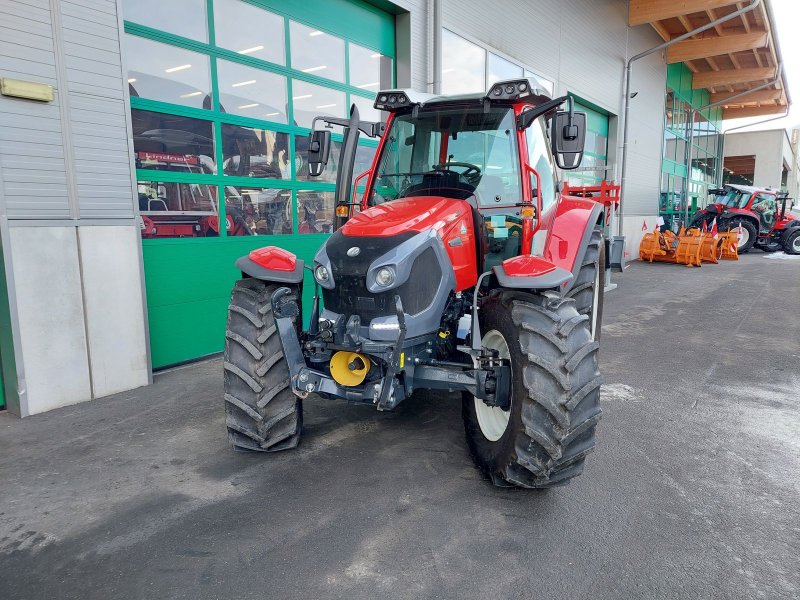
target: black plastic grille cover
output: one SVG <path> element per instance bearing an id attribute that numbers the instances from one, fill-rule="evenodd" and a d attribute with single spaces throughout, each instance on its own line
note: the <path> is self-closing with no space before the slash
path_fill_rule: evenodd
<path id="1" fill-rule="evenodd" d="M 326 249 L 331 265 L 335 288 L 331 290 L 322 289 L 324 305 L 327 309 L 346 316 L 359 315 L 363 324 L 367 326 L 374 317 L 395 315 L 394 296 L 400 295 L 405 312 L 410 315 L 417 314 L 430 305 L 441 278 L 442 274 L 435 252 L 430 247 L 422 252 L 415 261 L 409 279 L 402 285 L 383 293 L 373 294 L 366 288 L 366 272 L 374 260 L 414 236 L 417 232 L 409 232 L 394 236 L 345 236 L 339 230 L 327 240 Z M 350 257 L 346 252 L 353 247 L 361 248 L 358 256 Z"/>

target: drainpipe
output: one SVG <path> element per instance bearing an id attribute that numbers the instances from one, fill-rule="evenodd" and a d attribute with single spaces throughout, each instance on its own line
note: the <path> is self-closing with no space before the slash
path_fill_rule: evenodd
<path id="1" fill-rule="evenodd" d="M 781 62 L 778 66 L 775 77 L 770 81 L 748 90 L 734 94 L 726 98 L 708 104 L 699 108 L 693 109 L 690 115 L 690 126 L 688 144 L 686 155 L 686 176 L 684 186 L 684 224 L 688 226 L 689 201 L 688 194 L 691 177 L 691 167 L 693 144 L 695 118 L 698 113 L 727 103 L 756 91 L 769 87 L 778 83 L 782 77 L 783 63 Z M 724 134 L 723 136 L 723 150 L 724 148 Z M 724 155 L 721 156 L 724 164 Z"/>
<path id="2" fill-rule="evenodd" d="M 428 31 L 430 43 L 429 50 L 431 54 L 432 58 L 428 63 L 428 93 L 441 94 L 442 64 L 442 0 L 428 0 L 427 7 L 429 18 L 429 27 Z"/>
<path id="3" fill-rule="evenodd" d="M 635 61 L 665 49 L 674 44 L 694 36 L 700 33 L 753 10 L 760 4 L 762 0 L 752 0 L 748 5 L 730 14 L 717 19 L 702 26 L 633 56 L 626 62 L 625 75 L 624 117 L 623 128 L 622 156 L 621 175 L 621 190 L 620 194 L 623 200 L 620 204 L 618 230 L 618 235 L 623 236 L 623 230 L 624 190 L 626 190 L 627 156 L 630 94 L 632 65 Z"/>

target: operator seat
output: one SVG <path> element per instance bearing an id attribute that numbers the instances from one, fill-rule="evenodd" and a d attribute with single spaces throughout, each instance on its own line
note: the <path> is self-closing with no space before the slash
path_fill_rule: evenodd
<path id="1" fill-rule="evenodd" d="M 458 199 L 466 199 L 474 193 L 475 187 L 461 181 L 459 174 L 452 171 L 443 170 L 426 173 L 422 176 L 421 182 L 409 186 L 401 192 L 400 197 L 427 196 L 440 196 Z"/>

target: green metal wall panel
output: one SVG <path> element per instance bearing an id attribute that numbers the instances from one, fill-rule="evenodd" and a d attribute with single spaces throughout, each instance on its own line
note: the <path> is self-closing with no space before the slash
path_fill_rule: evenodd
<path id="1" fill-rule="evenodd" d="M 292 82 L 303 81 L 348 94 L 348 102 L 355 96 L 370 98 L 374 92 L 351 84 L 348 70 L 344 81 L 336 81 L 290 67 L 289 21 L 285 20 L 287 65 L 270 63 L 216 46 L 212 15 L 215 9 L 213 0 L 207 0 L 210 27 L 208 43 L 192 40 L 126 21 L 125 28 L 127 33 L 209 55 L 213 103 L 211 107 L 193 108 L 136 97 L 131 99 L 132 108 L 213 121 L 216 144 L 215 159 L 218 168 L 216 174 L 150 170 L 138 169 L 139 180 L 216 185 L 219 199 L 223 198 L 226 185 L 292 190 L 293 234 L 231 237 L 223 230 L 219 238 L 143 239 L 143 252 L 153 368 L 160 368 L 219 352 L 223 349 L 225 324 L 231 288 L 240 275 L 234 265 L 235 260 L 255 248 L 272 245 L 288 249 L 309 263 L 327 234 L 298 234 L 297 190 L 332 191 L 333 183 L 298 181 L 296 177 L 295 151 L 291 136 L 288 150 L 292 176 L 280 180 L 224 175 L 222 169 L 223 159 L 220 138 L 221 123 L 259 128 L 296 135 L 306 135 L 308 130 L 294 123 L 293 103 L 289 103 L 287 123 L 268 122 L 225 113 L 220 107 L 217 61 L 222 59 L 286 76 L 288 83 L 287 96 L 292 97 Z M 394 16 L 360 0 L 245 0 L 252 4 L 391 57 L 395 56 Z M 308 274 L 303 297 L 305 316 L 309 315 L 314 281 Z M 374 147 L 377 142 L 365 140 L 361 145 Z M 220 213 L 225 214 L 225 203 L 220 200 Z"/>
<path id="2" fill-rule="evenodd" d="M 268 245 L 275 245 L 291 250 L 308 263 L 327 236 L 318 234 L 298 235 L 291 236 L 259 236 L 223 239 L 219 238 L 159 240 L 144 240 L 143 247 L 152 358 L 154 369 L 219 352 L 223 349 L 226 313 L 232 285 L 241 275 L 233 263 L 252 249 Z M 308 316 L 313 293 L 313 281 L 308 276 L 304 292 L 304 314 Z"/>

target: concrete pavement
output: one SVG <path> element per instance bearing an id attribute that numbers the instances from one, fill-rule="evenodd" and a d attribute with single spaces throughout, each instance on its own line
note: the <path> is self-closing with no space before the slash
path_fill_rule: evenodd
<path id="1" fill-rule="evenodd" d="M 620 286 L 606 297 L 601 357 L 604 385 L 598 449 L 587 459 L 585 474 L 566 487 L 544 492 L 497 489 L 482 480 L 467 454 L 457 397 L 416 396 L 392 413 L 316 399 L 306 402 L 304 438 L 298 450 L 267 456 L 232 453 L 224 434 L 221 363 L 218 359 L 159 374 L 151 387 L 25 419 L 0 414 L 0 598 L 68 598 L 485 598 L 612 599 L 635 598 L 800 598 L 800 375 L 800 261 L 767 260 L 756 250 L 739 262 L 693 268 L 635 263 L 614 281 Z"/>

